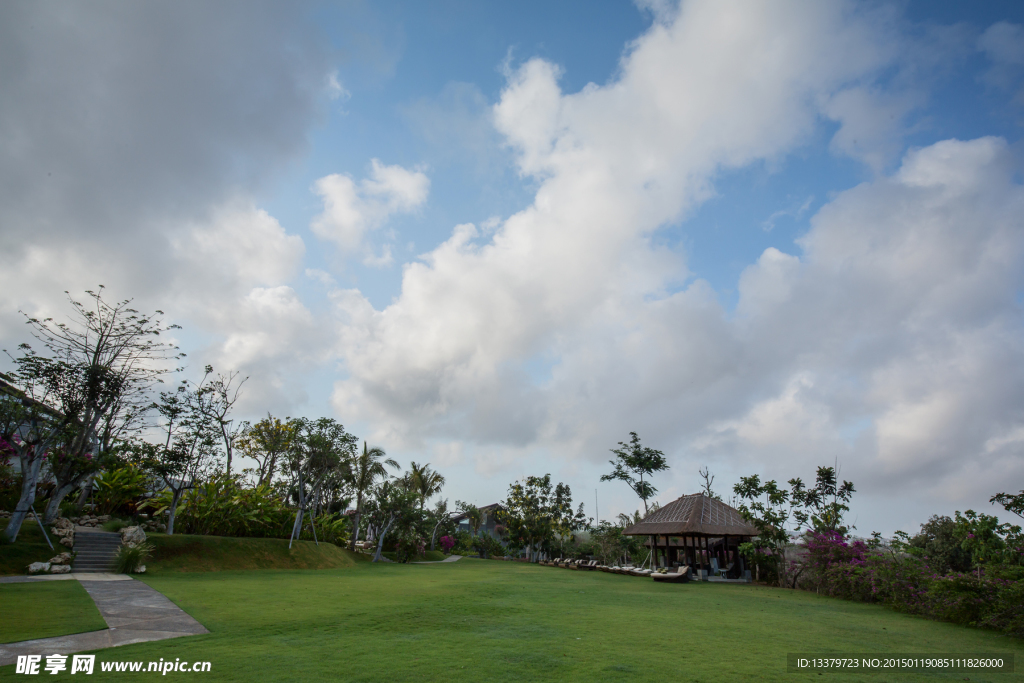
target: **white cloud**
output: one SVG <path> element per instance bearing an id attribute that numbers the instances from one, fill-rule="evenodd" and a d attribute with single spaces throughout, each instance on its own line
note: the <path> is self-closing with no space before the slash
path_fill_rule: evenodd
<path id="1" fill-rule="evenodd" d="M 404 269 L 401 297 L 379 312 L 355 290 L 334 297 L 344 322 L 339 345 L 349 376 L 335 385 L 334 408 L 341 414 L 389 426 L 381 437 L 410 448 L 431 439 L 464 441 L 469 459 L 494 457 L 502 469 L 537 451 L 603 462 L 607 446 L 634 429 L 681 461 L 696 457 L 788 478 L 838 456 L 847 461 L 849 475 L 884 490 L 904 478 L 931 492 L 949 490 L 950 481 L 983 459 L 993 436 L 1014 432 L 1022 398 L 1019 310 L 1012 299 L 1020 284 L 1022 192 L 1014 183 L 1006 143 L 1000 140 L 948 141 L 908 153 L 898 172 L 840 194 L 818 212 L 797 256 L 770 249 L 742 274 L 735 314 L 726 313 L 708 284 L 697 280 L 674 294 L 669 286 L 687 277 L 681 257 L 653 247 L 648 237 L 710 195 L 712 177 L 722 169 L 778 158 L 802 144 L 818 116 L 853 84 L 867 84 L 894 51 L 873 43 L 882 33 L 832 5 L 684 4 L 673 24 L 655 24 L 624 58 L 618 80 L 568 95 L 559 91 L 556 66 L 532 59 L 514 72 L 495 110 L 495 123 L 518 155 L 520 171 L 540 181 L 534 203 L 482 238 L 474 225 L 457 225 L 448 241 Z M 973 496 L 997 483 L 988 473 L 969 487 Z M 986 472 L 1015 472 L 1014 453 Z"/>
<path id="2" fill-rule="evenodd" d="M 425 204 L 429 191 L 430 180 L 422 171 L 408 170 L 398 165 L 386 166 L 376 159 L 372 159 L 370 176 L 357 183 L 346 175 L 334 174 L 323 177 L 315 182 L 314 189 L 324 203 L 324 211 L 313 219 L 311 228 L 318 237 L 333 242 L 345 251 L 352 251 L 361 247 L 366 233 L 379 227 L 393 214 L 410 212 Z"/>
<path id="3" fill-rule="evenodd" d="M 365 320 L 372 327 L 365 344 L 345 344 L 351 378 L 338 388 L 337 403 L 349 410 L 406 416 L 409 430 L 427 426 L 422 422 L 455 410 L 457 420 L 482 434 L 505 431 L 508 422 L 517 423 L 523 439 L 536 438 L 542 415 L 527 377 L 513 367 L 537 354 L 553 351 L 579 328 L 622 315 L 636 301 L 686 274 L 677 256 L 649 249 L 645 236 L 710 194 L 709 177 L 720 168 L 777 156 L 801 141 L 816 117 L 815 93 L 860 76 L 877 65 L 869 28 L 829 5 L 785 5 L 752 9 L 750 5 L 686 4 L 673 25 L 656 24 L 623 59 L 621 78 L 611 84 L 564 96 L 557 85 L 558 68 L 541 60 L 530 60 L 515 72 L 495 109 L 495 123 L 518 153 L 521 172 L 543 180 L 533 205 L 509 218 L 486 244 L 477 245 L 475 226 L 458 226 L 448 242 L 404 270 L 402 297 L 384 311 Z M 518 404 L 511 420 L 499 410 L 481 406 Z M 352 206 L 352 182 L 347 182 L 341 206 Z"/>
<path id="4" fill-rule="evenodd" d="M 979 38 L 977 43 L 978 49 L 985 53 L 992 63 L 991 67 L 983 74 L 983 80 L 994 86 L 1007 89 L 1012 88 L 1019 82 L 1024 72 L 1024 26 L 1002 21 L 991 25 Z"/>
<path id="5" fill-rule="evenodd" d="M 183 233 L 172 233 L 171 242 L 179 260 L 190 264 L 187 282 L 193 286 L 199 277 L 210 284 L 228 279 L 234 284 L 244 287 L 279 283 L 290 279 L 297 271 L 306 250 L 301 237 L 287 234 L 274 217 L 246 202 L 235 202 L 215 210 L 209 221 L 202 224 L 193 224 Z"/>

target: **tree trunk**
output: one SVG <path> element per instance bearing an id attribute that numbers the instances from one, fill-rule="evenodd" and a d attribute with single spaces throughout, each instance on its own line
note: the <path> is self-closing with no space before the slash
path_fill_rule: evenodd
<path id="1" fill-rule="evenodd" d="M 361 518 L 362 491 L 357 491 L 357 505 L 354 517 L 353 533 L 352 534 L 350 544 L 350 550 L 355 551 L 355 545 L 358 539 L 359 529 Z"/>
<path id="2" fill-rule="evenodd" d="M 64 498 L 81 482 L 80 478 L 58 487 L 54 492 L 49 501 L 44 513 L 43 520 L 43 524 L 52 524 L 58 517 L 60 505 Z"/>
<path id="3" fill-rule="evenodd" d="M 289 544 L 289 548 L 291 548 L 293 542 L 301 533 L 301 528 L 304 511 L 303 507 L 300 503 L 293 526 Z"/>
<path id="4" fill-rule="evenodd" d="M 13 543 L 16 539 L 23 522 L 34 503 L 38 478 L 42 463 L 42 457 L 27 457 L 23 455 L 20 459 L 22 468 L 22 491 L 18 502 L 11 516 L 4 533 L 9 542 Z"/>
<path id="5" fill-rule="evenodd" d="M 174 525 L 176 514 L 176 510 L 184 491 L 184 488 L 180 488 L 176 489 L 172 488 L 172 500 L 169 510 L 166 535 L 173 535 L 174 531 Z"/>
<path id="6" fill-rule="evenodd" d="M 432 533 L 431 544 L 431 548 L 430 546 L 431 552 L 435 550 L 436 531 L 443 521 L 443 520 L 436 524 Z"/>
<path id="7" fill-rule="evenodd" d="M 379 535 L 376 552 L 372 561 L 377 562 L 381 560 L 382 556 L 382 547 L 385 536 L 388 531 L 397 517 L 397 515 L 392 515 L 388 522 Z"/>
<path id="8" fill-rule="evenodd" d="M 95 479 L 95 473 L 87 479 L 86 484 L 83 488 L 76 505 L 76 508 L 78 512 L 82 511 L 92 492 Z"/>

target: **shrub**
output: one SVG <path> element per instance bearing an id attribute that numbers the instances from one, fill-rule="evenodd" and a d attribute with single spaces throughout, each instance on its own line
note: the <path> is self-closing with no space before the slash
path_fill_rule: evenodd
<path id="1" fill-rule="evenodd" d="M 446 535 L 441 537 L 440 542 L 442 549 L 445 554 L 450 554 L 452 550 L 456 544 L 456 540 L 450 536 Z"/>
<path id="2" fill-rule="evenodd" d="M 135 513 L 135 503 L 148 491 L 149 476 L 138 467 L 132 464 L 105 471 L 96 478 L 94 493 L 97 514 L 114 514 L 120 512 L 126 513 L 130 515 Z"/>
<path id="3" fill-rule="evenodd" d="M 804 584 L 826 595 L 858 601 L 883 603 L 896 610 L 962 625 L 980 626 L 997 629 L 1012 635 L 1024 636 L 1024 584 L 1020 567 L 1004 564 L 994 564 L 982 572 L 942 574 L 935 572 L 922 557 L 903 553 L 899 544 L 894 551 L 886 552 L 871 548 L 861 541 L 851 541 L 834 532 L 807 535 L 807 553 L 801 564 L 807 578 Z"/>
<path id="4" fill-rule="evenodd" d="M 288 538 L 291 534 L 295 511 L 287 507 L 277 492 L 270 485 L 263 485 L 252 488 L 245 487 L 240 477 L 221 473 L 185 493 L 178 505 L 175 521 L 175 531 L 183 533 L 224 536 Z M 162 512 L 171 502 L 171 491 L 165 491 L 143 506 L 154 509 L 155 514 Z"/>
<path id="5" fill-rule="evenodd" d="M 147 560 L 151 557 L 152 553 L 155 548 L 152 544 L 145 543 L 135 546 L 126 546 L 124 545 L 120 547 L 115 558 L 115 570 L 119 573 L 125 574 L 138 572 L 144 565 Z"/>
<path id="6" fill-rule="evenodd" d="M 349 519 L 341 515 L 329 513 L 325 513 L 312 520 L 316 530 L 315 538 L 308 522 L 304 522 L 304 526 L 300 538 L 304 540 L 316 540 L 337 545 L 343 547 L 347 545 L 350 537 L 349 526 Z M 290 526 L 288 531 L 286 535 L 290 535 Z M 295 515 L 294 510 L 290 514 Z"/>

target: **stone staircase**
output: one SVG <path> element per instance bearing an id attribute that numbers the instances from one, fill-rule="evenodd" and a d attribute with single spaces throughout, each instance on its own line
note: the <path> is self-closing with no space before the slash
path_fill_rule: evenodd
<path id="1" fill-rule="evenodd" d="M 81 528 L 76 530 L 74 549 L 76 553 L 71 570 L 76 573 L 91 573 L 114 572 L 114 560 L 121 543 L 120 533 L 103 532 L 90 530 L 84 532 Z"/>

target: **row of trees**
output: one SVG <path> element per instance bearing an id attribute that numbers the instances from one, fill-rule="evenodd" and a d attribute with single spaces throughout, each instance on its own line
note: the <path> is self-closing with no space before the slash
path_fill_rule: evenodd
<path id="1" fill-rule="evenodd" d="M 353 497 L 357 503 L 350 542 L 353 548 L 361 531 L 390 529 L 389 514 L 398 498 L 405 498 L 422 513 L 426 500 L 439 491 L 445 480 L 428 466 L 414 463 L 406 475 L 393 481 L 386 468 L 399 466 L 380 449 L 365 445 L 359 453 L 358 440 L 334 419 L 278 418 L 270 415 L 254 424 L 234 421 L 232 414 L 246 379 L 235 372 L 218 374 L 208 365 L 199 381 L 184 380 L 171 390 L 156 391 L 171 373 L 177 372 L 184 355 L 164 337 L 178 326 L 163 323 L 162 312 L 144 316 L 127 301 L 108 304 L 101 289 L 87 293 L 87 305 L 68 297 L 74 314 L 69 323 L 25 316 L 41 352 L 25 343 L 13 354 L 6 352 L 14 370 L 0 376 L 0 454 L 18 459 L 22 474 L 17 502 L 4 534 L 15 541 L 26 516 L 34 510 L 38 491 L 50 490 L 43 521 L 52 523 L 68 494 L 85 484 L 78 508 L 89 498 L 95 481 L 110 490 L 127 481 L 117 498 L 125 503 L 144 490 L 166 490 L 167 533 L 173 533 L 178 506 L 189 492 L 217 478 L 235 489 L 248 479 L 252 490 L 276 496 L 295 509 L 292 537 L 297 537 L 307 516 L 342 512 Z M 251 458 L 257 466 L 236 475 L 231 471 L 238 453 Z M 363 519 L 368 500 L 376 517 Z M 40 487 L 44 471 L 54 484 Z"/>

